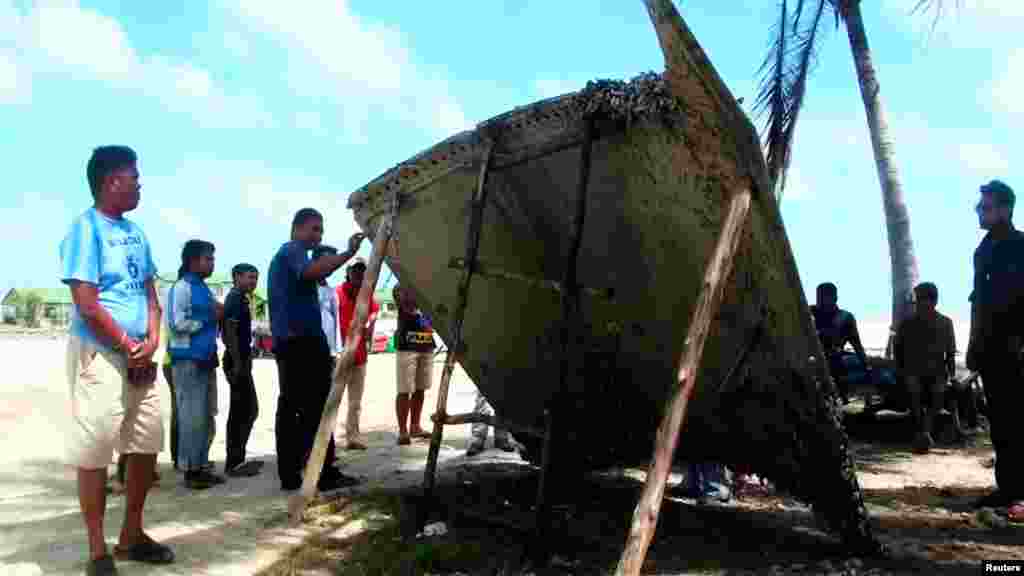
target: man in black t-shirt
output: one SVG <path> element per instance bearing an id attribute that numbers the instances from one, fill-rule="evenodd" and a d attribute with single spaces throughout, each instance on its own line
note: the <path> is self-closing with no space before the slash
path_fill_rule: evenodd
<path id="1" fill-rule="evenodd" d="M 246 446 L 258 413 L 258 402 L 252 375 L 252 349 L 251 345 L 252 323 L 249 295 L 253 292 L 258 281 L 258 270 L 250 264 L 242 263 L 233 267 L 232 274 L 234 284 L 225 301 L 225 309 L 222 330 L 222 338 L 226 347 L 222 365 L 231 390 L 231 397 L 227 427 L 225 472 L 228 476 L 237 477 L 258 475 L 263 465 L 261 461 L 245 461 Z"/>
<path id="2" fill-rule="evenodd" d="M 398 321 L 395 335 L 396 349 L 397 381 L 396 413 L 399 426 L 398 445 L 409 445 L 412 438 L 429 438 L 430 434 L 421 428 L 420 419 L 426 391 L 432 385 L 432 364 L 434 348 L 433 331 L 429 318 L 418 309 L 415 297 L 411 292 L 396 285 L 393 290 L 394 299 L 398 309 Z"/>
<path id="3" fill-rule="evenodd" d="M 845 369 L 841 360 L 843 348 L 850 343 L 870 378 L 871 368 L 859 335 L 856 320 L 853 314 L 838 307 L 838 292 L 835 284 L 827 282 L 819 285 L 816 290 L 816 303 L 810 307 L 816 330 L 824 352 L 829 362 L 830 373 L 837 386 L 841 398 L 844 404 L 849 402 L 848 382 L 844 377 Z"/>

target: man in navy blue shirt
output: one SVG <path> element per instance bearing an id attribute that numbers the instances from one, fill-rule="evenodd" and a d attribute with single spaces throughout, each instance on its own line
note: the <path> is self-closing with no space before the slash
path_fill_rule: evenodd
<path id="1" fill-rule="evenodd" d="M 330 250 L 319 250 L 320 257 L 312 261 L 307 253 L 321 244 L 323 233 L 323 216 L 311 207 L 298 210 L 293 220 L 290 241 L 282 245 L 271 262 L 268 274 L 268 294 L 274 350 L 279 372 L 280 391 L 275 424 L 276 447 L 278 456 L 278 473 L 284 491 L 298 489 L 301 485 L 301 474 L 304 463 L 312 448 L 331 384 L 331 352 L 323 332 L 318 289 L 319 281 L 333 273 L 355 255 L 365 235 L 359 232 L 350 237 L 346 251 L 340 253 Z M 335 469 L 335 445 L 331 437 L 318 487 L 323 492 L 359 483 L 356 479 L 342 474 Z"/>
<path id="2" fill-rule="evenodd" d="M 971 295 L 972 321 L 967 357 L 968 368 L 980 372 L 989 411 L 988 416 L 991 438 L 996 455 L 995 474 L 997 490 L 977 502 L 978 507 L 996 507 L 1009 506 L 1009 514 L 1016 520 L 1024 519 L 1024 445 L 1018 411 L 1024 402 L 1024 391 L 1021 387 L 1022 366 L 1021 351 L 1024 338 L 1024 240 L 1024 235 L 1011 224 L 1016 195 L 1008 185 L 997 180 L 980 187 L 981 199 L 977 206 L 980 227 L 988 232 L 974 253 L 974 290 Z"/>

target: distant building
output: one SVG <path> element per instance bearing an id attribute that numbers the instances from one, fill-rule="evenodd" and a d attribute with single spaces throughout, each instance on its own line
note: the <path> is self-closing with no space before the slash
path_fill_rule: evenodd
<path id="1" fill-rule="evenodd" d="M 14 289 L 8 289 L 4 291 L 0 291 L 0 322 L 7 323 L 14 323 L 16 320 L 17 312 L 17 308 L 14 295 L 15 293 Z"/>
<path id="2" fill-rule="evenodd" d="M 32 295 L 36 296 L 39 302 L 34 318 L 21 318 L 21 320 L 31 325 L 38 323 L 39 327 L 62 328 L 69 326 L 73 304 L 70 291 L 67 287 L 43 289 L 21 288 L 10 289 L 1 300 L 3 321 L 7 322 L 9 318 L 16 319 L 18 312 L 18 306 L 23 303 Z"/>

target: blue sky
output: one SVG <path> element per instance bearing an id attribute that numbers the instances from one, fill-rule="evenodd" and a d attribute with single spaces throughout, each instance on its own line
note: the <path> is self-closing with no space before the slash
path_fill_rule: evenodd
<path id="1" fill-rule="evenodd" d="M 216 0 L 210 2 L 46 1 L 0 0 L 0 150 L 5 176 L 0 201 L 1 286 L 56 285 L 57 246 L 72 218 L 91 204 L 83 169 L 93 146 L 125 142 L 140 152 L 144 201 L 132 217 L 146 228 L 162 271 L 173 271 L 184 239 L 200 236 L 216 242 L 220 268 L 245 259 L 264 269 L 296 209 L 310 204 L 325 211 L 328 241 L 341 246 L 355 225 L 344 204 L 349 193 L 390 167 L 447 136 L 515 106 L 582 87 L 590 78 L 625 78 L 664 67 L 656 39 L 641 1 L 549 1 L 427 2 Z M 981 236 L 972 208 L 979 184 L 997 176 L 1024 193 L 1024 171 L 1009 161 L 1020 148 L 1013 137 L 1024 125 L 1023 44 L 1012 25 L 1024 19 L 1024 3 L 969 0 L 931 32 L 928 17 L 908 14 L 916 0 L 877 0 L 863 6 L 910 214 L 921 277 L 940 285 L 940 307 L 957 317 L 966 317 L 973 250 Z M 865 322 L 886 320 L 890 304 L 889 260 L 880 193 L 845 29 L 828 32 L 802 117 L 783 212 L 806 290 L 827 279 L 840 285 L 840 302 Z M 768 42 L 775 1 L 676 3 L 731 89 L 749 105 L 755 100 L 756 74 Z"/>

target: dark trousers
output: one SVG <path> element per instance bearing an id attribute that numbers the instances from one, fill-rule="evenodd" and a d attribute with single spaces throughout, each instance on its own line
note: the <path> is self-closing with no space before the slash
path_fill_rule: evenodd
<path id="1" fill-rule="evenodd" d="M 331 356 L 325 337 L 297 337 L 278 343 L 274 350 L 278 368 L 280 388 L 275 421 L 275 436 L 278 459 L 278 472 L 283 488 L 292 489 L 301 486 L 301 476 L 305 462 L 312 448 L 331 384 Z M 333 467 L 335 460 L 335 442 L 331 435 L 321 475 L 322 479 L 338 475 Z"/>
<path id="2" fill-rule="evenodd" d="M 935 419 L 943 405 L 943 398 L 945 387 L 945 379 L 939 376 L 931 375 L 908 375 L 904 376 L 910 400 L 911 415 L 915 426 L 915 432 L 920 436 L 931 436 Z"/>
<path id="3" fill-rule="evenodd" d="M 847 377 L 847 369 L 843 363 L 841 354 L 837 353 L 833 353 L 829 355 L 829 367 L 830 375 L 835 383 L 840 398 L 845 402 L 848 400 L 849 390 L 849 381 Z"/>
<path id="4" fill-rule="evenodd" d="M 978 406 L 976 400 L 976 396 L 972 386 L 968 385 L 961 388 L 955 387 L 950 388 L 948 392 L 946 403 L 947 408 L 951 410 L 956 418 L 956 421 L 959 427 L 972 429 L 978 427 Z"/>
<path id="5" fill-rule="evenodd" d="M 224 372 L 230 386 L 230 402 L 226 433 L 226 453 L 225 470 L 229 470 L 244 462 L 246 454 L 246 447 L 254 424 L 258 416 L 258 401 L 251 370 L 251 360 L 247 361 L 246 365 L 236 377 L 234 373 L 234 361 L 230 354 L 226 352 L 223 364 Z"/>
<path id="6" fill-rule="evenodd" d="M 1021 388 L 1021 362 L 1015 358 L 991 360 L 986 359 L 980 371 L 986 399 L 991 440 L 996 454 L 995 478 L 998 489 L 1014 499 L 1024 498 L 1024 421 L 1020 417 L 1020 409 L 1024 400 L 1024 392 Z"/>
<path id="7" fill-rule="evenodd" d="M 171 406 L 170 431 L 170 449 L 172 461 L 176 467 L 178 464 L 178 426 L 175 389 L 173 382 L 172 370 L 170 364 L 162 364 L 162 370 L 163 376 L 169 387 L 170 392 Z"/>

